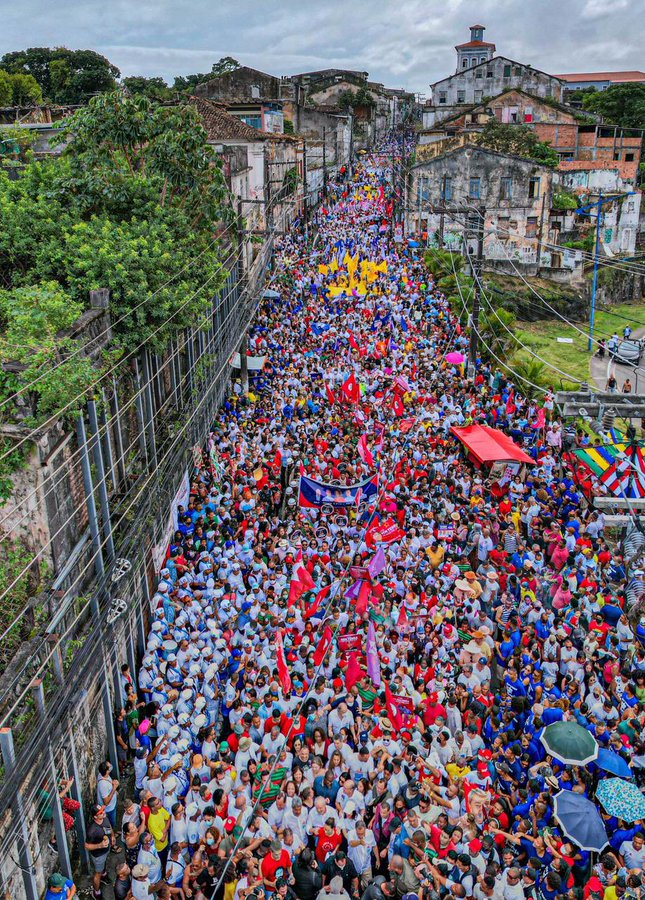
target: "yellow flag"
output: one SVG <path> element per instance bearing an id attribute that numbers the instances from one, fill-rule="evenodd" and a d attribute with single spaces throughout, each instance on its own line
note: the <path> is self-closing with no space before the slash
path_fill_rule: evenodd
<path id="1" fill-rule="evenodd" d="M 324 264 L 319 264 L 318 269 L 319 273 L 325 275 L 329 274 L 329 266 L 328 266 Z"/>
<path id="2" fill-rule="evenodd" d="M 331 272 L 334 273 L 338 271 L 339 267 L 338 263 L 335 257 L 334 257 L 329 267 Z"/>

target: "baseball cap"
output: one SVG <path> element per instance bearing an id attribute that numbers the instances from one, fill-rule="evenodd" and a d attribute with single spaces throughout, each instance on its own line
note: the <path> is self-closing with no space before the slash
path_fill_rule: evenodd
<path id="1" fill-rule="evenodd" d="M 233 831 L 238 821 L 232 816 L 226 819 L 224 825 L 225 830 L 229 833 Z"/>
<path id="2" fill-rule="evenodd" d="M 48 882 L 48 887 L 53 888 L 64 888 L 67 883 L 67 879 L 60 873 L 54 873 L 49 877 Z"/>

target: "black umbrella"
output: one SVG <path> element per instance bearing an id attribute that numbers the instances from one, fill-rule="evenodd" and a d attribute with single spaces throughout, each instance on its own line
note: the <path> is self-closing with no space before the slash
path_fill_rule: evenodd
<path id="1" fill-rule="evenodd" d="M 584 850 L 591 851 L 599 851 L 609 842 L 603 821 L 595 804 L 582 795 L 571 791 L 561 791 L 554 798 L 554 814 L 565 835 L 579 847 Z"/>

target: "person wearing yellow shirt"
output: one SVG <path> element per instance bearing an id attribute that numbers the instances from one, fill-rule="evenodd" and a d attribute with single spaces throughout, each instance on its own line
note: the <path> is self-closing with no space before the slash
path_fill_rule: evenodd
<path id="1" fill-rule="evenodd" d="M 464 756 L 460 756 L 456 762 L 453 762 L 446 765 L 446 771 L 453 782 L 462 781 L 471 771 L 471 770 Z"/>
<path id="2" fill-rule="evenodd" d="M 437 569 L 442 565 L 445 555 L 445 548 L 439 544 L 435 544 L 426 548 L 426 553 L 433 569 Z"/>
<path id="3" fill-rule="evenodd" d="M 152 835 L 155 841 L 155 847 L 164 866 L 168 847 L 171 818 L 170 814 L 163 806 L 160 798 L 152 797 L 149 804 L 151 811 L 148 820 L 148 830 Z"/>

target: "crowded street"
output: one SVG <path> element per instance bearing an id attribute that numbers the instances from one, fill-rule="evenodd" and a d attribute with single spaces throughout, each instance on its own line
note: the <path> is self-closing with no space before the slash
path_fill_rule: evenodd
<path id="1" fill-rule="evenodd" d="M 272 275 L 249 333 L 250 385 L 236 378 L 192 473 L 189 501 L 177 510 L 177 528 L 151 600 L 146 652 L 137 673 L 122 669 L 123 709 L 117 721 L 121 773 L 103 764 L 87 836 L 95 896 L 100 898 L 111 848 L 125 847 L 116 867 L 115 896 L 248 900 L 429 900 L 445 896 L 481 900 L 612 900 L 640 897 L 645 857 L 642 782 L 645 653 L 626 616 L 626 574 L 619 551 L 605 540 L 605 517 L 589 503 L 563 450 L 563 428 L 550 393 L 530 400 L 499 366 L 480 361 L 474 379 L 467 377 L 468 336 L 425 267 L 423 249 L 396 234 L 397 191 L 392 166 L 410 147 L 398 132 L 332 182 L 313 220 L 277 237 Z M 461 431 L 470 425 L 503 434 L 516 462 L 494 470 L 470 451 Z"/>

